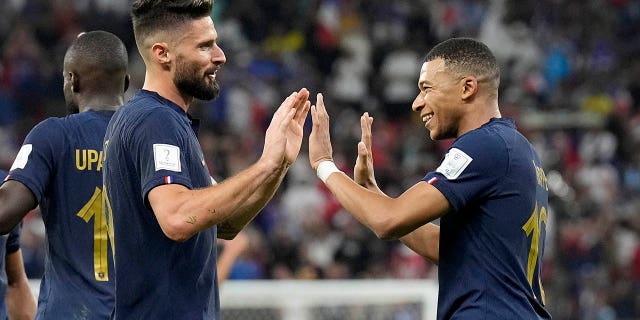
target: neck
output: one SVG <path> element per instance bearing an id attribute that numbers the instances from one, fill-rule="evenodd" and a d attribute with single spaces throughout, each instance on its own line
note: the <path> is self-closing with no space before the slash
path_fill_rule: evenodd
<path id="1" fill-rule="evenodd" d="M 501 115 L 497 101 L 486 102 L 488 103 L 478 104 L 473 104 L 468 106 L 469 111 L 462 120 L 460 125 L 458 128 L 458 132 L 457 137 L 458 137 L 467 132 L 476 129 L 489 122 L 493 118 L 501 118 Z"/>
<path id="2" fill-rule="evenodd" d="M 99 111 L 114 111 L 125 102 L 122 94 L 113 95 L 99 96 L 94 95 L 85 99 L 80 98 L 78 99 L 79 111 L 82 112 L 90 110 Z"/>
<path id="3" fill-rule="evenodd" d="M 155 92 L 164 98 L 169 100 L 181 107 L 187 113 L 190 105 L 194 99 L 192 96 L 186 96 L 180 93 L 180 92 L 174 84 L 172 80 L 164 74 L 158 74 L 147 70 L 145 77 L 145 81 L 142 89 Z"/>

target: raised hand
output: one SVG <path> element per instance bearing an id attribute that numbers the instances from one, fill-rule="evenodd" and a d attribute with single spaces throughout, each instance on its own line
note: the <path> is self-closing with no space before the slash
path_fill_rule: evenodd
<path id="1" fill-rule="evenodd" d="M 354 181 L 362 186 L 366 188 L 377 186 L 375 179 L 372 154 L 372 127 L 373 117 L 369 116 L 368 112 L 366 112 L 360 117 L 361 133 L 361 140 L 358 144 L 358 155 L 354 169 Z"/>
<path id="2" fill-rule="evenodd" d="M 295 162 L 300 150 L 303 138 L 303 127 L 310 108 L 310 102 L 308 101 L 309 93 L 304 87 L 299 93 L 299 97 L 295 104 L 296 112 L 291 122 L 289 122 L 286 133 L 287 144 L 285 150 L 285 157 L 286 165 L 288 166 Z M 301 100 L 303 103 L 299 104 Z"/>
<path id="3" fill-rule="evenodd" d="M 301 146 L 303 132 L 302 127 L 310 106 L 310 102 L 308 101 L 309 93 L 307 89 L 303 88 L 299 92 L 295 92 L 286 98 L 274 114 L 270 124 L 265 135 L 265 141 L 261 159 L 267 161 L 275 167 L 288 166 L 294 162 Z"/>
<path id="4" fill-rule="evenodd" d="M 330 139 L 329 122 L 329 116 L 325 107 L 322 94 L 318 92 L 316 105 L 311 108 L 311 112 L 313 124 L 312 131 L 309 138 L 309 158 L 311 167 L 315 171 L 320 163 L 325 160 L 332 161 L 332 147 Z"/>

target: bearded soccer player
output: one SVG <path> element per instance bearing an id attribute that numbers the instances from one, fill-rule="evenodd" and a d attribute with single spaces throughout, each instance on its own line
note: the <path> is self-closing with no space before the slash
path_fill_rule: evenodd
<path id="1" fill-rule="evenodd" d="M 219 184 L 212 183 L 197 136 L 197 122 L 187 113 L 194 99 L 209 100 L 215 98 L 219 90 L 216 74 L 227 59 L 218 44 L 218 36 L 211 17 L 212 0 L 140 0 L 133 3 L 132 18 L 136 43 L 146 66 L 145 82 L 142 89 L 114 115 L 109 124 L 105 138 L 104 178 L 105 182 L 105 208 L 112 223 L 115 256 L 116 288 L 115 319 L 219 319 L 219 302 L 216 275 L 216 238 L 232 239 L 257 214 L 272 197 L 299 151 L 302 143 L 302 127 L 309 109 L 308 91 L 303 89 L 290 95 L 276 111 L 266 132 L 263 154 L 255 164 Z"/>
<path id="2" fill-rule="evenodd" d="M 47 241 L 45 269 L 39 293 L 37 319 L 109 319 L 114 300 L 113 290 L 114 280 L 112 256 L 107 238 L 107 225 L 102 208 L 102 146 L 107 124 L 114 112 L 123 102 L 129 79 L 126 71 L 128 60 L 126 48 L 118 37 L 105 31 L 93 31 L 78 35 L 65 54 L 63 71 L 64 83 L 64 93 L 70 115 L 62 118 L 49 118 L 33 128 L 26 138 L 12 166 L 8 180 L 0 188 L 0 228 L 4 233 L 12 229 L 28 212 L 39 204 L 45 225 Z"/>

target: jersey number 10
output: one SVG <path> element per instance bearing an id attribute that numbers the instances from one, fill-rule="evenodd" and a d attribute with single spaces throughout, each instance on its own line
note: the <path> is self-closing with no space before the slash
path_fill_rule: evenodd
<path id="1" fill-rule="evenodd" d="M 533 286 L 533 278 L 536 265 L 541 258 L 539 251 L 540 234 L 543 229 L 542 223 L 546 224 L 547 218 L 547 209 L 543 206 L 539 209 L 537 201 L 533 212 L 526 223 L 522 227 L 528 238 L 528 236 L 532 235 L 531 245 L 528 256 L 527 271 L 527 279 L 532 288 Z M 541 294 L 542 303 L 545 303 L 544 291 L 541 283 L 539 279 L 539 286 Z"/>

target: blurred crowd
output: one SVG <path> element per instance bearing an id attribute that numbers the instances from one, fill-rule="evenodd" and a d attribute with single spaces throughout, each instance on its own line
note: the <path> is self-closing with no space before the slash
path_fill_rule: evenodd
<path id="1" fill-rule="evenodd" d="M 304 85 L 313 93 L 323 91 L 331 117 L 334 157 L 339 167 L 349 174 L 355 161 L 360 134 L 359 115 L 365 110 L 374 116 L 373 154 L 378 183 L 386 193 L 394 197 L 436 168 L 451 141 L 433 142 L 409 107 L 417 91 L 417 76 L 425 53 L 435 44 L 454 35 L 481 39 L 494 51 L 501 65 L 500 107 L 503 115 L 515 118 L 519 128 L 538 148 L 549 180 L 551 218 L 548 222 L 543 273 L 547 304 L 556 319 L 640 319 L 640 71 L 640 0 L 455 0 L 447 1 L 409 0 L 216 0 L 212 14 L 227 61 L 219 76 L 222 88 L 219 100 L 197 103 L 191 111 L 203 121 L 200 139 L 212 176 L 220 182 L 256 161 L 262 150 L 263 135 L 272 113 L 286 95 Z M 231 279 L 295 279 L 436 278 L 438 269 L 396 241 L 381 241 L 345 212 L 310 170 L 305 145 L 278 193 L 248 229 L 251 245 L 232 270 Z M 104 29 L 121 37 L 129 49 L 132 84 L 128 97 L 141 87 L 145 70 L 134 43 L 129 18 L 130 0 L 13 0 L 0 2 L 0 139 L 0 168 L 8 170 L 24 137 L 35 124 L 49 116 L 65 115 L 61 70 L 63 54 L 72 39 L 81 31 Z M 37 279 L 42 273 L 44 253 L 43 226 L 36 210 L 27 217 L 22 240 L 27 273 Z"/>

